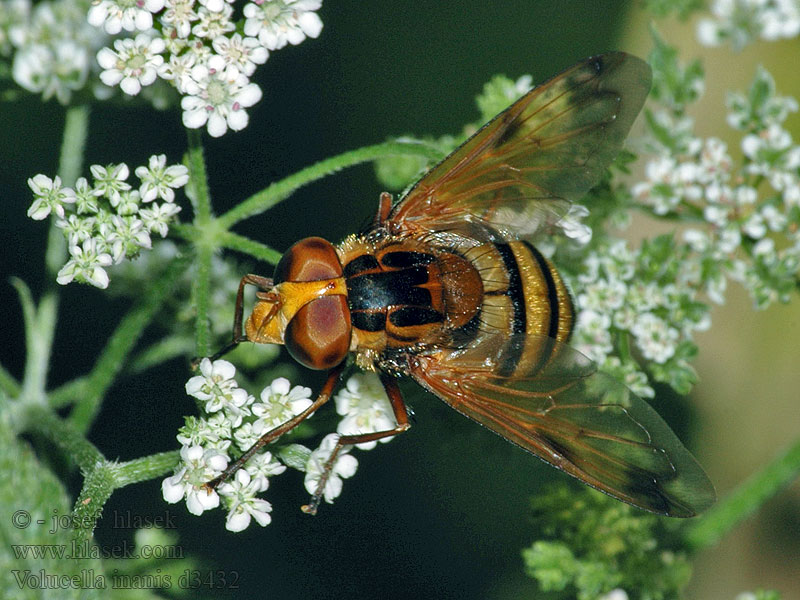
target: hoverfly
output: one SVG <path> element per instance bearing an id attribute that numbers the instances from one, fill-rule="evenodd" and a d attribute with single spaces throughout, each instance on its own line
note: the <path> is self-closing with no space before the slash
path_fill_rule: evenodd
<path id="1" fill-rule="evenodd" d="M 241 278 L 236 301 L 233 340 L 215 358 L 243 341 L 284 344 L 293 358 L 306 367 L 330 371 L 318 397 L 306 411 L 268 433 L 208 486 L 210 490 L 229 477 L 262 447 L 299 424 L 331 397 L 351 352 L 357 367 L 377 371 L 393 408 L 396 426 L 390 430 L 340 437 L 306 512 L 315 513 L 334 459 L 342 447 L 397 435 L 409 428 L 408 413 L 396 381 L 398 374 L 410 377 L 458 411 L 583 482 L 625 502 L 652 512 L 679 517 L 691 517 L 714 503 L 715 490 L 701 467 L 655 411 L 618 381 L 598 371 L 593 363 L 567 345 L 575 319 L 569 293 L 556 268 L 527 240 L 553 224 L 598 181 L 619 150 L 648 93 L 652 74 L 646 62 L 624 53 L 609 53 L 584 60 L 531 91 L 489 122 L 418 181 L 395 205 L 384 192 L 372 228 L 335 246 L 318 236 L 297 241 L 281 258 L 271 279 L 251 274 Z M 255 307 L 243 326 L 243 292 L 246 284 L 257 287 Z"/>

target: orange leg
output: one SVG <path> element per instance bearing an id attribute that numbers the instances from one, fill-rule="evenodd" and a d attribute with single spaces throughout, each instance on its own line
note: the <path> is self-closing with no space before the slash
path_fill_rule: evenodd
<path id="1" fill-rule="evenodd" d="M 240 281 L 236 300 L 232 336 L 232 340 L 219 351 L 209 358 L 212 362 L 216 360 L 234 349 L 240 343 L 247 340 L 246 336 L 243 332 L 243 299 L 244 287 L 249 284 L 257 287 L 262 291 L 268 291 L 272 289 L 273 285 L 272 279 L 253 274 L 246 274 Z M 192 368 L 196 369 L 202 359 L 196 358 L 192 360 Z"/>
<path id="2" fill-rule="evenodd" d="M 206 490 L 213 490 L 228 479 L 247 463 L 250 458 L 266 445 L 272 442 L 298 425 L 329 400 L 335 388 L 346 365 L 346 361 L 343 361 L 329 372 L 327 379 L 315 401 L 304 411 L 291 419 L 261 436 L 251 447 L 216 478 L 205 484 Z"/>
<path id="3" fill-rule="evenodd" d="M 408 412 L 397 382 L 392 376 L 385 373 L 379 373 L 380 378 L 391 403 L 397 425 L 394 429 L 370 433 L 340 436 L 330 456 L 326 462 L 319 484 L 308 505 L 302 507 L 303 512 L 314 515 L 317 511 L 326 485 L 337 457 L 342 447 L 378 440 L 396 435 L 409 429 L 410 425 L 408 418 Z"/>
<path id="4" fill-rule="evenodd" d="M 379 203 L 379 208 L 374 220 L 374 225 L 379 228 L 388 218 L 392 208 L 392 195 L 387 192 L 383 192 L 380 196 Z"/>

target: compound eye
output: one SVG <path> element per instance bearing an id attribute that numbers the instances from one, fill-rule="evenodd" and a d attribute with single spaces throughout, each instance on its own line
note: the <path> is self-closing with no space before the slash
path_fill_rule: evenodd
<path id="1" fill-rule="evenodd" d="M 285 345 L 293 358 L 308 368 L 319 370 L 332 368 L 344 360 L 349 350 L 351 334 L 350 314 L 345 295 L 319 297 L 306 304 L 299 310 L 289 323 L 285 335 Z"/>
<path id="2" fill-rule="evenodd" d="M 275 284 L 287 281 L 297 282 L 326 280 L 342 276 L 342 267 L 335 249 L 331 243 L 321 237 L 310 237 L 298 241 L 287 250 L 276 266 L 273 279 Z"/>

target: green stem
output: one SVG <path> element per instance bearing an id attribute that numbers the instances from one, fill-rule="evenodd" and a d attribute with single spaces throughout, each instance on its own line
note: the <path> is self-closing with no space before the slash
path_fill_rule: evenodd
<path id="1" fill-rule="evenodd" d="M 48 393 L 48 401 L 51 407 L 56 408 L 60 408 L 71 404 L 77 399 L 85 396 L 88 377 L 79 377 L 69 381 Z"/>
<path id="2" fill-rule="evenodd" d="M 77 465 L 84 472 L 89 472 L 99 464 L 105 462 L 104 456 L 72 423 L 59 417 L 47 407 L 29 406 L 24 411 L 21 423 L 23 430 L 38 433 L 63 450 Z"/>
<path id="3" fill-rule="evenodd" d="M 20 393 L 21 389 L 19 382 L 0 364 L 0 390 L 10 397 L 13 398 L 17 397 Z"/>
<path id="4" fill-rule="evenodd" d="M 12 278 L 11 283 L 17 290 L 23 310 L 23 318 L 25 326 L 26 346 L 26 363 L 21 393 L 26 402 L 37 404 L 44 403 L 48 367 L 57 316 L 57 297 L 55 293 L 51 292 L 44 294 L 37 308 L 30 291 L 26 284 L 20 279 Z"/>
<path id="5" fill-rule="evenodd" d="M 159 453 L 143 457 L 119 464 L 115 466 L 115 473 L 116 487 L 120 487 L 149 480 L 170 473 L 180 460 L 180 455 L 178 450 Z"/>
<path id="6" fill-rule="evenodd" d="M 74 526 L 73 540 L 80 543 L 90 538 L 102 513 L 103 507 L 115 489 L 115 476 L 116 465 L 108 462 L 102 462 L 96 464 L 91 470 L 85 473 L 83 486 L 74 506 L 72 515 Z"/>
<path id="7" fill-rule="evenodd" d="M 79 105 L 68 108 L 66 114 L 59 159 L 58 174 L 65 186 L 72 186 L 80 175 L 83 167 L 84 150 L 88 133 L 89 115 L 90 111 L 88 105 Z M 51 219 L 46 256 L 46 264 L 49 280 L 53 280 L 59 269 L 63 266 L 66 253 L 66 242 L 62 231 L 55 226 L 55 219 Z"/>
<path id="8" fill-rule="evenodd" d="M 90 111 L 88 104 L 69 107 L 66 113 L 64 131 L 59 160 L 59 175 L 66 186 L 73 186 L 81 174 L 83 167 L 84 150 L 88 133 Z"/>
<path id="9" fill-rule="evenodd" d="M 342 169 L 388 156 L 401 155 L 410 155 L 423 156 L 432 160 L 441 160 L 441 153 L 430 146 L 420 142 L 405 142 L 393 141 L 362 148 L 341 154 L 319 162 L 273 184 L 242 202 L 219 218 L 219 225 L 224 229 L 228 229 L 238 222 L 267 210 L 301 187 Z"/>
<path id="10" fill-rule="evenodd" d="M 74 538 L 80 542 L 90 537 L 102 512 L 102 508 L 115 490 L 119 488 L 165 475 L 171 472 L 180 459 L 179 451 L 159 453 L 122 463 L 104 461 L 95 463 L 86 473 L 83 486 L 73 509 L 73 521 L 76 525 Z"/>
<path id="11" fill-rule="evenodd" d="M 628 333 L 623 331 L 619 331 L 617 337 L 620 356 L 624 362 L 629 362 L 633 361 L 633 357 L 632 352 L 630 346 L 630 337 Z"/>
<path id="12" fill-rule="evenodd" d="M 742 521 L 753 513 L 767 500 L 779 492 L 800 474 L 800 438 L 787 451 L 775 459 L 759 472 L 750 477 L 728 496 L 722 500 L 702 517 L 691 525 L 686 534 L 686 543 L 692 550 L 699 550 L 713 546 L 725 535 L 732 530 Z"/>
<path id="13" fill-rule="evenodd" d="M 189 170 L 189 182 L 187 192 L 192 202 L 195 213 L 194 225 L 201 235 L 192 235 L 192 241 L 195 247 L 195 269 L 192 279 L 192 299 L 196 310 L 195 329 L 196 352 L 200 356 L 208 355 L 210 346 L 210 328 L 208 320 L 210 297 L 211 262 L 216 246 L 217 235 L 207 230 L 211 228 L 219 232 L 218 221 L 213 218 L 205 163 L 202 144 L 202 136 L 199 130 L 187 129 L 189 148 L 186 159 Z M 182 229 L 184 234 L 188 232 L 186 225 Z"/>
<path id="14" fill-rule="evenodd" d="M 196 312 L 195 325 L 195 339 L 197 356 L 208 356 L 210 352 L 210 346 L 211 338 L 209 318 L 211 265 L 214 250 L 212 246 L 207 244 L 197 246 L 194 275 L 192 279 L 193 283 L 193 290 L 192 297 Z"/>
<path id="15" fill-rule="evenodd" d="M 267 245 L 232 232 L 227 231 L 220 234 L 219 242 L 222 247 L 248 254 L 260 260 L 275 265 L 280 259 L 282 254 Z"/>
<path id="16" fill-rule="evenodd" d="M 194 344 L 187 336 L 179 335 L 174 335 L 165 337 L 145 348 L 132 357 L 128 365 L 128 373 L 140 373 L 182 356 L 189 356 L 194 350 Z"/>
<path id="17" fill-rule="evenodd" d="M 76 403 L 70 418 L 77 428 L 82 431 L 87 431 L 100 407 L 101 401 L 106 391 L 125 364 L 127 358 L 147 325 L 151 322 L 166 299 L 174 290 L 175 283 L 184 272 L 188 262 L 186 256 L 173 261 L 164 274 L 157 279 L 149 290 L 143 291 L 141 303 L 127 314 L 120 323 L 108 341 L 93 369 L 86 379 L 84 394 Z"/>
<path id="18" fill-rule="evenodd" d="M 187 193 L 191 201 L 195 214 L 195 223 L 202 226 L 212 220 L 212 210 L 202 143 L 202 135 L 198 129 L 187 129 L 189 149 L 185 161 L 189 171 L 189 183 L 187 187 Z"/>
<path id="19" fill-rule="evenodd" d="M 205 229 L 189 224 L 179 224 L 171 226 L 170 232 L 192 243 L 196 243 L 205 238 L 206 242 L 213 237 L 213 245 L 247 254 L 259 260 L 275 265 L 281 257 L 281 253 L 267 245 L 232 232 L 218 229 L 218 220 Z"/>

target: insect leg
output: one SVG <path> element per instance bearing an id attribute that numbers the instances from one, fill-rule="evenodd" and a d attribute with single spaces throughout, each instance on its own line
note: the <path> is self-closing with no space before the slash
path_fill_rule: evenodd
<path id="1" fill-rule="evenodd" d="M 240 281 L 236 299 L 232 336 L 232 340 L 221 349 L 209 358 L 212 362 L 231 351 L 240 343 L 247 340 L 246 336 L 243 332 L 243 299 L 244 287 L 249 284 L 257 286 L 261 290 L 268 291 L 273 287 L 273 283 L 272 279 L 253 274 L 246 274 Z M 201 358 L 194 358 L 192 361 L 192 370 L 196 369 L 200 362 Z"/>
<path id="2" fill-rule="evenodd" d="M 308 504 L 301 507 L 304 512 L 312 515 L 316 514 L 327 483 L 338 454 L 342 447 L 378 440 L 396 435 L 405 431 L 410 428 L 408 416 L 408 411 L 396 380 L 391 375 L 381 372 L 379 376 L 390 401 L 397 425 L 393 429 L 369 433 L 340 436 L 330 456 L 324 466 L 323 472 L 316 490 Z"/>
<path id="3" fill-rule="evenodd" d="M 232 476 L 237 471 L 245 465 L 250 458 L 266 445 L 274 441 L 280 436 L 294 428 L 329 400 L 338 382 L 346 364 L 346 360 L 329 371 L 326 381 L 314 402 L 305 410 L 296 416 L 261 436 L 251 447 L 234 462 L 227 467 L 218 477 L 206 483 L 204 487 L 210 492 Z"/>
<path id="4" fill-rule="evenodd" d="M 392 208 L 392 195 L 387 192 L 382 192 L 379 201 L 379 208 L 374 220 L 374 226 L 379 227 L 383 225 L 383 224 L 388 218 Z"/>

